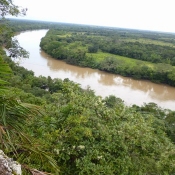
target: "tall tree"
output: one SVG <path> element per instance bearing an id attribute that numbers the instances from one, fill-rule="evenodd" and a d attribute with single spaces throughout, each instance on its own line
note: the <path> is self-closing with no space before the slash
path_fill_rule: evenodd
<path id="1" fill-rule="evenodd" d="M 13 39 L 11 40 L 12 35 L 13 37 L 13 32 L 11 30 L 7 25 L 5 18 L 5 16 L 9 15 L 16 16 L 21 15 L 25 15 L 27 10 L 26 8 L 21 8 L 18 6 L 14 4 L 12 0 L 1 0 L 0 3 L 0 14 L 1 18 L 0 23 L 0 45 L 2 45 L 8 48 L 9 48 L 9 50 L 10 56 L 15 57 L 28 57 L 28 52 L 27 52 L 21 47 L 16 39 Z"/>

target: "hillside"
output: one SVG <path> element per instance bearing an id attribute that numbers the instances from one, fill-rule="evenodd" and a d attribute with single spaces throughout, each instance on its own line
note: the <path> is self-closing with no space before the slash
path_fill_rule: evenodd
<path id="1" fill-rule="evenodd" d="M 93 91 L 89 89 L 83 89 L 77 84 L 68 79 L 62 80 L 49 77 L 35 77 L 33 72 L 29 71 L 13 62 L 10 57 L 7 57 L 2 49 L 0 49 L 0 148 L 10 157 L 12 157 L 20 163 L 23 170 L 23 174 L 32 174 L 35 169 L 53 174 L 68 175 L 100 174 L 104 175 L 129 174 L 133 175 L 148 174 L 168 174 L 173 175 L 175 172 L 175 147 L 174 143 L 175 125 L 175 111 L 163 110 L 153 103 L 146 104 L 140 107 L 135 105 L 131 107 L 125 106 L 122 100 L 114 96 L 110 96 L 103 99 L 99 96 L 95 96 Z M 99 54 L 109 54 L 98 51 L 94 55 L 91 61 L 103 59 Z M 82 46 L 82 41 L 80 36 L 79 46 L 80 52 L 83 56 L 82 50 L 86 49 L 90 49 L 88 45 Z M 63 40 L 68 37 L 61 34 L 66 50 L 72 46 Z M 1 47 L 4 45 L 8 46 L 9 40 L 1 40 Z M 53 48 L 60 42 L 50 40 Z M 111 59 L 125 59 L 125 56 L 117 56 Z M 78 49 L 74 47 L 75 42 L 71 42 L 76 54 Z M 151 68 L 155 63 L 148 63 Z M 82 58 L 81 57 L 70 57 L 70 61 L 73 58 Z M 133 59 L 133 67 L 136 59 Z M 1 39 L 5 38 L 1 34 Z M 131 58 L 127 58 L 129 63 Z M 166 63 L 159 63 L 164 65 Z M 93 54 L 88 52 L 87 54 Z"/>

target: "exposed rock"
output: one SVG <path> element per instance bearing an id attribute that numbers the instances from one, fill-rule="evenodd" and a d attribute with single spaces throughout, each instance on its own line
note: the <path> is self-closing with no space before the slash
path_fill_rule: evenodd
<path id="1" fill-rule="evenodd" d="M 5 155 L 3 151 L 1 149 L 0 152 L 0 175 L 22 175 L 21 169 L 21 165 L 17 162 Z"/>

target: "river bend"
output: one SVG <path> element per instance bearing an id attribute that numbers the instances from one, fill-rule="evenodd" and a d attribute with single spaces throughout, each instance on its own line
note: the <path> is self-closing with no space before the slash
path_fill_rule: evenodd
<path id="1" fill-rule="evenodd" d="M 37 30 L 35 31 L 29 31 L 23 32 L 16 36 L 21 46 L 25 49 L 30 53 L 29 59 L 25 59 L 20 61 L 20 65 L 30 70 L 34 71 L 36 76 L 42 75 L 43 76 L 50 76 L 53 78 L 58 78 L 63 79 L 68 78 L 71 80 L 80 84 L 82 88 L 87 88 L 88 86 L 94 91 L 96 95 L 99 95 L 103 97 L 111 95 L 114 95 L 124 100 L 127 105 L 135 104 L 140 105 L 151 102 L 157 103 L 159 107 L 175 110 L 175 88 L 167 85 L 157 84 L 153 83 L 149 81 L 137 80 L 130 78 L 112 74 L 89 68 L 84 68 L 76 66 L 66 64 L 65 62 L 54 59 L 42 51 L 39 46 L 41 38 L 45 36 L 47 30 Z"/>

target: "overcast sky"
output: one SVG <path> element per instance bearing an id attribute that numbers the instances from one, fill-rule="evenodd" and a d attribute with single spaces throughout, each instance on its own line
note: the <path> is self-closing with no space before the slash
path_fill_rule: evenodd
<path id="1" fill-rule="evenodd" d="M 126 28 L 140 29 L 149 30 L 160 31 L 175 32 L 175 0 L 13 0 L 14 4 L 20 6 L 28 8 L 27 15 L 24 19 L 29 19 L 50 21 L 63 22 L 83 24 L 90 24 L 95 25 L 110 26 Z"/>

